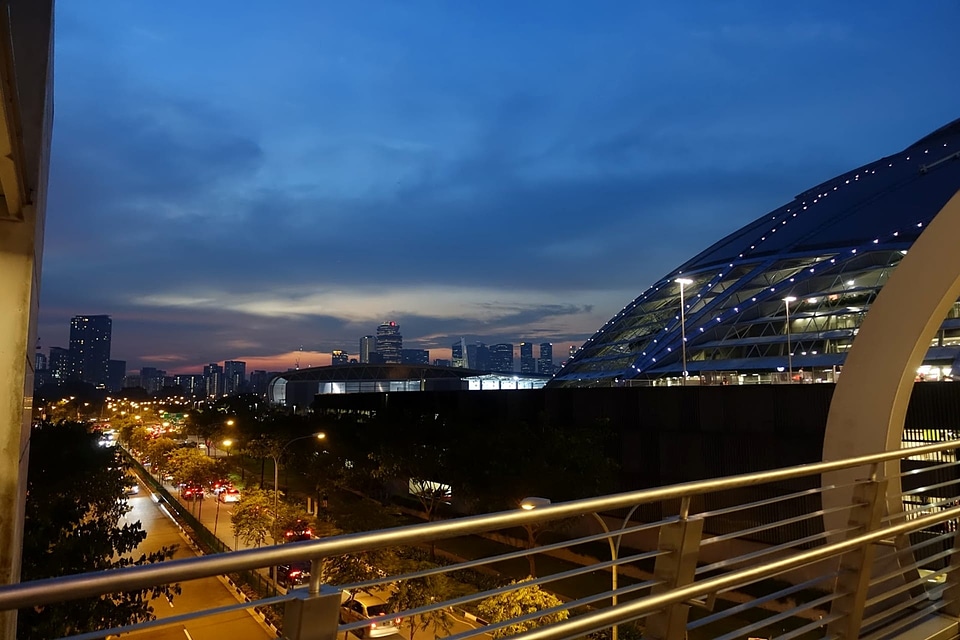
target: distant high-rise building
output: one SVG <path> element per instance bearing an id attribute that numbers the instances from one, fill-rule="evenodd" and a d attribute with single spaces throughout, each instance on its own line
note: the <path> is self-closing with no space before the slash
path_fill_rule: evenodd
<path id="1" fill-rule="evenodd" d="M 124 378 L 126 375 L 126 366 L 127 364 L 125 360 L 112 360 L 108 361 L 108 383 L 107 387 L 110 392 L 119 392 L 123 387 Z"/>
<path id="2" fill-rule="evenodd" d="M 90 316 L 76 316 L 71 319 L 70 342 L 69 346 L 71 366 L 70 378 L 80 380 L 105 389 L 108 381 L 107 369 L 110 358 L 112 323 L 109 315 L 92 315 Z"/>
<path id="3" fill-rule="evenodd" d="M 386 364 L 384 359 L 383 354 L 376 351 L 371 351 L 369 354 L 369 359 L 368 364 L 378 365 L 379 364 Z"/>
<path id="4" fill-rule="evenodd" d="M 267 393 L 267 385 L 271 377 L 265 370 L 255 370 L 251 373 L 249 382 L 251 391 L 256 394 L 263 395 Z"/>
<path id="5" fill-rule="evenodd" d="M 452 361 L 448 359 L 434 359 L 433 364 L 434 366 L 443 367 L 452 367 Z"/>
<path id="6" fill-rule="evenodd" d="M 69 350 L 61 347 L 50 347 L 49 367 L 52 376 L 55 381 L 62 382 L 66 381 L 69 377 L 72 369 Z"/>
<path id="7" fill-rule="evenodd" d="M 542 375 L 553 375 L 554 371 L 552 343 L 545 342 L 539 344 L 538 372 Z"/>
<path id="8" fill-rule="evenodd" d="M 380 324 L 377 329 L 376 346 L 376 350 L 383 358 L 383 363 L 401 363 L 402 337 L 399 325 L 395 322 L 391 321 Z"/>
<path id="9" fill-rule="evenodd" d="M 536 360 L 533 355 L 533 343 L 521 342 L 520 347 L 520 372 L 524 374 L 535 374 L 537 370 L 536 365 Z"/>
<path id="10" fill-rule="evenodd" d="M 452 366 L 458 368 L 471 368 L 471 364 L 468 361 L 467 355 L 469 351 L 464 338 L 461 338 L 458 342 L 454 343 L 451 348 Z"/>
<path id="11" fill-rule="evenodd" d="M 365 364 L 370 363 L 370 354 L 376 351 L 376 336 L 368 335 L 362 337 L 360 340 L 360 355 L 359 353 L 360 363 Z"/>
<path id="12" fill-rule="evenodd" d="M 44 370 L 48 369 L 48 360 L 46 355 L 38 351 L 35 355 L 35 370 Z"/>
<path id="13" fill-rule="evenodd" d="M 425 365 L 429 364 L 429 351 L 420 349 L 401 349 L 401 363 L 406 364 L 421 365 Z"/>
<path id="14" fill-rule="evenodd" d="M 246 382 L 246 362 L 242 361 L 225 361 L 223 373 L 224 381 L 224 393 L 228 395 L 241 393 L 245 390 Z"/>
<path id="15" fill-rule="evenodd" d="M 149 393 L 157 393 L 162 389 L 164 379 L 166 372 L 153 367 L 142 367 L 140 371 L 140 378 L 139 385 Z M 136 385 L 125 385 L 126 386 L 138 386 Z"/>
<path id="16" fill-rule="evenodd" d="M 196 397 L 206 397 L 207 393 L 207 377 L 201 374 L 182 374 L 174 376 L 174 384 L 180 387 L 186 395 Z"/>
<path id="17" fill-rule="evenodd" d="M 224 381 L 223 368 L 217 363 L 212 363 L 204 367 L 203 374 L 206 381 L 206 397 L 218 397 L 223 395 L 224 391 Z"/>
<path id="18" fill-rule="evenodd" d="M 501 373 L 513 373 L 514 357 L 514 344 L 500 343 L 498 344 L 490 345 L 489 349 L 490 359 L 490 370 Z"/>
<path id="19" fill-rule="evenodd" d="M 466 360 L 468 364 L 468 368 L 481 371 L 493 371 L 491 363 L 490 352 L 488 346 L 480 341 L 471 345 L 467 345 L 467 355 Z"/>
<path id="20" fill-rule="evenodd" d="M 348 364 L 348 354 L 341 350 L 333 350 L 331 356 L 331 365 Z"/>

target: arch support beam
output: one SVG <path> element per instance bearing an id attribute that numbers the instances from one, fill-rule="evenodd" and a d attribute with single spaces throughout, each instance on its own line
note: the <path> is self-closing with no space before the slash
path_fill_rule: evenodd
<path id="1" fill-rule="evenodd" d="M 866 315 L 839 377 L 828 415 L 823 451 L 823 461 L 900 448 L 905 417 L 917 370 L 948 311 L 960 295 L 960 191 L 950 199 L 915 242 L 882 289 Z M 891 478 L 890 491 L 899 494 L 900 483 Z"/>

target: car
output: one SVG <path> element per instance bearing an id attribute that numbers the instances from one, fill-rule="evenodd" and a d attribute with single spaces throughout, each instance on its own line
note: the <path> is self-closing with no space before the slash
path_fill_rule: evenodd
<path id="1" fill-rule="evenodd" d="M 310 561 L 289 563 L 276 566 L 277 583 L 285 588 L 289 588 L 304 584 L 309 581 L 310 575 Z"/>
<path id="2" fill-rule="evenodd" d="M 223 503 L 235 503 L 240 501 L 241 496 L 241 492 L 235 488 L 231 487 L 231 488 L 220 491 L 218 495 L 218 500 Z"/>
<path id="3" fill-rule="evenodd" d="M 204 497 L 204 490 L 202 486 L 194 484 L 186 484 L 181 487 L 180 495 L 185 500 L 202 500 Z"/>
<path id="4" fill-rule="evenodd" d="M 284 542 L 295 542 L 299 541 L 310 540 L 314 537 L 308 523 L 298 518 L 295 523 L 288 529 L 284 533 Z"/>
<path id="5" fill-rule="evenodd" d="M 129 477 L 125 483 L 125 495 L 134 495 L 139 494 L 140 490 L 140 486 L 138 481 L 135 478 Z"/>
<path id="6" fill-rule="evenodd" d="M 386 601 L 379 597 L 368 593 L 343 591 L 341 596 L 340 623 L 350 623 L 364 620 L 369 621 L 384 615 L 392 613 L 392 608 Z M 392 617 L 375 621 L 371 621 L 368 625 L 355 630 L 354 633 L 361 638 L 369 637 L 376 638 L 399 633 L 402 617 Z"/>

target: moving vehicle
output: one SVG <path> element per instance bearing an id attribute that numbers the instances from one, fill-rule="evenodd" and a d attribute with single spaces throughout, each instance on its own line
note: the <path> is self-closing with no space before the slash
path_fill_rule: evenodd
<path id="1" fill-rule="evenodd" d="M 235 503 L 240 501 L 241 493 L 238 489 L 231 487 L 230 488 L 222 490 L 218 493 L 218 500 L 223 503 Z"/>
<path id="2" fill-rule="evenodd" d="M 204 497 L 204 488 L 197 484 L 186 484 L 182 486 L 180 494 L 184 500 L 202 500 Z"/>
<path id="3" fill-rule="evenodd" d="M 341 596 L 340 623 L 348 623 L 373 619 L 383 615 L 392 613 L 392 607 L 384 600 L 377 596 L 361 592 L 343 591 Z M 354 630 L 354 634 L 361 638 L 369 637 L 376 638 L 399 633 L 402 617 L 392 617 L 372 622 L 367 626 Z"/>
<path id="4" fill-rule="evenodd" d="M 310 579 L 310 561 L 304 561 L 278 565 L 277 567 L 277 583 L 285 588 L 289 588 L 304 584 Z"/>

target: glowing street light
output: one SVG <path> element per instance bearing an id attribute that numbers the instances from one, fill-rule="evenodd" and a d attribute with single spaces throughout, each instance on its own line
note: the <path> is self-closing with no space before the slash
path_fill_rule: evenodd
<path id="1" fill-rule="evenodd" d="M 600 525 L 602 530 L 606 533 L 611 555 L 611 606 L 616 608 L 618 601 L 617 593 L 618 585 L 618 552 L 623 532 L 639 505 L 635 505 L 628 513 L 617 535 L 612 535 L 608 526 L 601 516 L 595 512 L 590 513 Z M 542 497 L 527 497 L 519 504 L 523 510 L 531 510 L 550 505 L 552 500 Z M 611 640 L 618 640 L 618 627 L 615 623 L 611 628 Z"/>
<path id="2" fill-rule="evenodd" d="M 278 486 L 279 476 L 279 460 L 283 453 L 290 444 L 302 440 L 310 438 L 315 438 L 318 440 L 323 440 L 327 437 L 323 431 L 308 435 L 295 438 L 287 442 L 278 450 L 276 454 L 271 456 L 274 462 L 274 516 L 276 519 L 278 512 L 278 496 L 279 490 Z"/>
<path id="3" fill-rule="evenodd" d="M 795 302 L 797 298 L 793 296 L 788 296 L 783 299 L 785 306 L 786 331 L 787 347 L 788 369 L 788 382 L 792 383 L 793 379 L 791 338 L 790 329 L 790 325 L 789 306 L 791 302 Z"/>
<path id="4" fill-rule="evenodd" d="M 681 338 L 682 360 L 682 384 L 685 385 L 687 377 L 687 362 L 686 349 L 685 328 L 684 287 L 693 283 L 692 279 L 684 278 L 678 278 L 674 281 L 680 285 L 680 316 Z"/>

